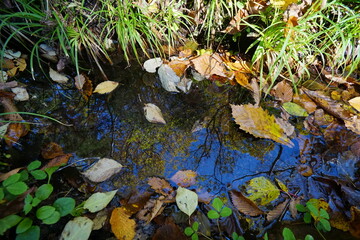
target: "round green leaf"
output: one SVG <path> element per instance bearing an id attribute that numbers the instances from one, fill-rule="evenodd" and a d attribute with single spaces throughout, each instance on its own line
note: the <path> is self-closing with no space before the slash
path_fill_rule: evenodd
<path id="1" fill-rule="evenodd" d="M 307 211 L 304 215 L 304 222 L 308 224 L 309 223 L 311 223 L 311 214 L 308 212 Z"/>
<path id="2" fill-rule="evenodd" d="M 15 173 L 17 174 L 14 174 L 9 177 L 5 180 L 3 182 L 3 186 L 6 187 L 19 181 L 19 180 L 21 176 L 21 174 L 19 173 Z"/>
<path id="3" fill-rule="evenodd" d="M 211 205 L 219 212 L 220 212 L 223 206 L 223 202 L 218 198 L 215 198 L 212 203 Z"/>
<path id="4" fill-rule="evenodd" d="M 45 224 L 49 225 L 54 224 L 59 221 L 59 220 L 61 217 L 60 213 L 57 211 L 55 211 L 51 216 L 47 218 L 42 220 L 44 224 Z"/>
<path id="5" fill-rule="evenodd" d="M 227 217 L 231 215 L 232 214 L 232 210 L 230 208 L 226 207 L 225 207 L 221 210 L 220 215 L 222 217 Z"/>
<path id="6" fill-rule="evenodd" d="M 44 184 L 42 185 L 36 190 L 35 195 L 38 199 L 43 200 L 47 199 L 51 194 L 53 191 L 53 186 L 50 184 Z"/>
<path id="7" fill-rule="evenodd" d="M 199 223 L 198 222 L 194 222 L 192 226 L 192 228 L 194 231 L 198 231 L 199 227 Z"/>
<path id="8" fill-rule="evenodd" d="M 27 217 L 28 218 L 24 218 L 17 226 L 16 231 L 17 234 L 22 233 L 26 231 L 32 226 L 33 220 Z"/>
<path id="9" fill-rule="evenodd" d="M 296 209 L 300 212 L 307 212 L 308 210 L 306 207 L 300 204 L 296 204 Z"/>
<path id="10" fill-rule="evenodd" d="M 23 193 L 28 190 L 28 186 L 23 182 L 17 182 L 7 186 L 6 189 L 8 192 L 14 195 L 19 195 Z"/>
<path id="11" fill-rule="evenodd" d="M 214 210 L 210 210 L 207 214 L 208 218 L 212 219 L 216 219 L 220 217 L 219 213 Z"/>
<path id="12" fill-rule="evenodd" d="M 30 204 L 34 207 L 35 207 L 43 200 L 41 200 L 36 197 L 34 197 L 32 203 Z"/>
<path id="13" fill-rule="evenodd" d="M 16 240 L 36 240 L 40 239 L 40 230 L 39 226 L 32 226 L 25 232 L 21 233 L 17 235 Z"/>
<path id="14" fill-rule="evenodd" d="M 22 219 L 22 217 L 15 215 L 10 215 L 1 219 L 0 220 L 0 235 L 2 235 L 9 229 L 19 223 Z"/>
<path id="15" fill-rule="evenodd" d="M 30 174 L 37 180 L 41 180 L 46 179 L 47 175 L 45 172 L 46 171 L 40 170 L 33 170 L 35 171 L 31 171 Z"/>
<path id="16" fill-rule="evenodd" d="M 284 240 L 296 240 L 296 239 L 291 229 L 287 228 L 284 228 L 282 234 L 284 238 Z"/>
<path id="17" fill-rule="evenodd" d="M 233 240 L 237 240 L 239 237 L 239 235 L 235 232 L 232 233 L 232 238 Z"/>
<path id="18" fill-rule="evenodd" d="M 307 111 L 299 105 L 295 103 L 291 102 L 287 102 L 282 105 L 282 106 L 286 111 L 287 112 L 292 115 L 297 116 L 303 117 L 307 117 L 308 115 Z"/>
<path id="19" fill-rule="evenodd" d="M 60 214 L 61 216 L 62 217 L 72 212 L 75 207 L 76 202 L 75 201 L 73 198 L 65 197 L 64 197 L 56 200 L 53 205 Z"/>
<path id="20" fill-rule="evenodd" d="M 28 171 L 24 171 L 26 170 L 20 172 L 21 177 L 20 177 L 19 181 L 27 181 L 29 177 Z"/>
<path id="21" fill-rule="evenodd" d="M 50 217 L 55 211 L 56 210 L 53 206 L 49 206 L 47 205 L 48 206 L 43 206 L 39 208 L 36 212 L 36 215 L 38 219 L 43 220 Z"/>
<path id="22" fill-rule="evenodd" d="M 29 172 L 30 171 L 31 171 L 36 169 L 40 167 L 41 166 L 41 162 L 38 160 L 31 162 L 28 166 L 27 168 Z"/>
<path id="23" fill-rule="evenodd" d="M 313 236 L 312 236 L 308 234 L 308 235 L 305 236 L 305 240 L 314 240 Z"/>
<path id="24" fill-rule="evenodd" d="M 187 236 L 191 236 L 194 232 L 194 230 L 192 228 L 188 227 L 186 227 L 184 231 L 185 235 Z"/>
<path id="25" fill-rule="evenodd" d="M 198 240 L 199 238 L 197 233 L 194 233 L 191 237 L 192 240 Z"/>
<path id="26" fill-rule="evenodd" d="M 328 220 L 324 219 L 320 219 L 320 222 L 319 222 L 322 226 L 325 231 L 331 231 L 331 226 Z"/>

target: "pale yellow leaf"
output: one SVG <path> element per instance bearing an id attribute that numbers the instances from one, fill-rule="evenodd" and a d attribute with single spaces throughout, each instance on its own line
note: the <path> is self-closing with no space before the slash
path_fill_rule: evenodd
<path id="1" fill-rule="evenodd" d="M 103 94 L 112 92 L 119 84 L 118 82 L 110 81 L 105 81 L 103 82 L 99 84 L 98 84 L 93 92 L 94 93 L 96 93 Z"/>
<path id="2" fill-rule="evenodd" d="M 165 121 L 161 111 L 159 107 L 158 107 L 154 104 L 150 103 L 146 103 L 144 107 L 144 113 L 147 120 L 152 123 L 157 123 L 166 124 L 166 121 Z"/>
<path id="3" fill-rule="evenodd" d="M 276 178 L 275 179 L 276 181 L 281 190 L 287 193 L 288 191 L 288 189 L 286 185 L 280 180 Z"/>
<path id="4" fill-rule="evenodd" d="M 69 80 L 68 79 L 65 75 L 59 73 L 51 68 L 49 68 L 49 72 L 50 78 L 54 81 L 58 83 L 65 83 Z"/>
<path id="5" fill-rule="evenodd" d="M 216 53 L 213 54 L 207 53 L 204 54 L 191 60 L 193 64 L 196 71 L 200 73 L 200 74 L 205 77 L 210 79 L 211 75 L 216 75 L 224 77 L 229 77 L 225 74 L 226 70 L 226 69 L 220 56 Z"/>
<path id="6" fill-rule="evenodd" d="M 348 101 L 350 105 L 356 109 L 356 110 L 360 112 L 360 97 L 357 97 L 353 98 Z"/>

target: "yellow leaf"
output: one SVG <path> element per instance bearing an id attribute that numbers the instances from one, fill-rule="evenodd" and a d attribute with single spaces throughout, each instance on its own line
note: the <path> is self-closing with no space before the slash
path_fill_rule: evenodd
<path id="1" fill-rule="evenodd" d="M 93 92 L 94 93 L 96 93 L 103 94 L 112 92 L 119 84 L 118 82 L 110 81 L 105 81 L 103 82 L 99 84 L 98 84 Z"/>
<path id="2" fill-rule="evenodd" d="M 297 0 L 270 0 L 270 3 L 276 8 L 282 9 L 285 10 L 289 5 L 293 3 L 297 3 L 299 1 Z"/>
<path id="3" fill-rule="evenodd" d="M 288 192 L 288 189 L 286 185 L 280 180 L 276 178 L 275 179 L 276 181 L 281 190 L 285 192 Z"/>
<path id="4" fill-rule="evenodd" d="M 126 240 L 130 240 L 134 239 L 135 235 L 135 222 L 132 218 L 131 220 L 129 215 L 125 213 L 125 208 L 121 207 L 117 208 L 115 208 L 112 212 L 110 220 L 111 228 L 117 239 Z"/>
<path id="5" fill-rule="evenodd" d="M 191 60 L 191 61 L 194 65 L 195 70 L 205 77 L 206 78 L 210 78 L 211 75 L 217 75 L 223 77 L 229 77 L 225 74 L 226 70 L 222 60 L 220 56 L 216 53 L 213 54 L 205 53 L 200 56 Z"/>
<path id="6" fill-rule="evenodd" d="M 356 109 L 356 110 L 360 112 L 360 97 L 357 97 L 353 98 L 348 101 L 350 105 Z"/>
<path id="7" fill-rule="evenodd" d="M 232 114 L 235 119 L 235 122 L 239 125 L 241 129 L 255 136 L 255 137 L 271 139 L 275 141 L 292 147 L 294 145 L 286 135 L 284 131 L 278 123 L 276 123 L 276 119 L 273 115 L 269 115 L 267 111 L 262 109 L 261 107 L 257 107 L 251 104 L 247 104 L 245 105 L 231 105 L 232 110 Z"/>
<path id="8" fill-rule="evenodd" d="M 271 181 L 264 177 L 258 177 L 250 180 L 249 184 L 246 186 L 246 190 L 249 195 L 248 198 L 249 199 L 253 201 L 260 200 L 260 205 L 265 205 L 276 199 L 277 199 L 280 194 L 280 191 Z"/>

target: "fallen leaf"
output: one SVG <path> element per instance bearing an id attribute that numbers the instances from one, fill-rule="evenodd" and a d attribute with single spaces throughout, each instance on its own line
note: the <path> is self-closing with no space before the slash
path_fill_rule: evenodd
<path id="1" fill-rule="evenodd" d="M 360 97 L 357 97 L 353 98 L 348 101 L 350 105 L 356 109 L 356 110 L 360 112 Z"/>
<path id="2" fill-rule="evenodd" d="M 360 134 L 360 118 L 356 115 L 354 116 L 348 120 L 344 120 L 344 121 L 346 128 L 352 131 L 357 134 Z"/>
<path id="3" fill-rule="evenodd" d="M 8 127 L 7 132 L 4 138 L 5 138 L 5 141 L 8 146 L 11 146 L 17 143 L 21 137 L 25 136 L 29 131 L 29 126 L 28 124 L 20 123 L 11 123 Z"/>
<path id="4" fill-rule="evenodd" d="M 15 62 L 16 66 L 19 68 L 19 71 L 23 71 L 25 70 L 27 65 L 25 59 L 21 58 L 19 58 L 15 60 Z"/>
<path id="5" fill-rule="evenodd" d="M 0 174 L 0 182 L 4 181 L 4 180 L 13 175 L 17 173 L 24 168 L 16 168 L 6 173 Z"/>
<path id="6" fill-rule="evenodd" d="M 223 32 L 227 33 L 228 34 L 235 34 L 241 32 L 246 25 L 245 24 L 241 24 L 241 20 L 248 15 L 247 11 L 245 9 L 241 8 L 234 17 L 230 20 L 229 24 Z"/>
<path id="7" fill-rule="evenodd" d="M 271 90 L 271 94 L 275 97 L 275 99 L 279 100 L 283 103 L 292 101 L 293 95 L 293 90 L 291 86 L 288 82 L 284 80 L 273 86 L 275 87 Z"/>
<path id="8" fill-rule="evenodd" d="M 18 51 L 15 52 L 9 49 L 7 50 L 5 50 L 3 57 L 6 58 L 11 59 L 20 58 L 21 54 L 21 53 L 22 52 Z"/>
<path id="9" fill-rule="evenodd" d="M 300 197 L 296 198 L 292 198 L 290 202 L 289 209 L 290 212 L 293 219 L 297 219 L 298 212 L 297 211 L 296 205 L 299 204 L 300 204 L 302 198 Z"/>
<path id="10" fill-rule="evenodd" d="M 179 92 L 177 88 L 176 89 L 177 83 L 181 82 L 180 81 L 180 78 L 169 65 L 165 64 L 162 64 L 158 70 L 159 79 L 160 79 L 162 86 L 166 91 L 173 92 Z"/>
<path id="11" fill-rule="evenodd" d="M 178 205 L 179 209 L 190 217 L 193 212 L 195 211 L 198 204 L 198 197 L 196 193 L 185 188 L 179 187 L 177 190 L 176 199 L 177 207 Z"/>
<path id="12" fill-rule="evenodd" d="M 132 215 L 136 213 L 142 209 L 148 201 L 153 193 L 149 191 L 136 191 L 135 193 L 131 195 L 131 197 L 127 200 L 124 199 L 120 200 L 121 205 L 124 207 L 129 215 Z"/>
<path id="13" fill-rule="evenodd" d="M 249 76 L 246 74 L 239 71 L 236 71 L 235 74 L 235 79 L 238 84 L 252 91 L 253 90 L 249 82 Z"/>
<path id="14" fill-rule="evenodd" d="M 183 77 L 180 82 L 176 84 L 176 87 L 185 93 L 187 93 L 190 89 L 192 84 L 192 80 L 189 78 Z"/>
<path id="15" fill-rule="evenodd" d="M 81 75 L 78 75 L 74 77 L 75 83 L 76 88 L 80 90 L 82 89 L 84 84 L 86 80 L 84 74 L 79 74 Z"/>
<path id="16" fill-rule="evenodd" d="M 302 165 L 299 165 L 297 169 L 298 169 L 299 173 L 304 176 L 307 177 L 311 176 L 313 173 L 312 168 L 309 166 L 304 164 L 300 164 Z"/>
<path id="17" fill-rule="evenodd" d="M 278 218 L 285 210 L 290 200 L 288 198 L 287 200 L 279 204 L 273 209 L 267 213 L 266 218 L 267 221 L 272 221 Z"/>
<path id="18" fill-rule="evenodd" d="M 177 76 L 182 77 L 184 74 L 186 70 L 189 66 L 190 65 L 190 61 L 188 60 L 180 60 L 176 59 L 178 60 L 172 60 L 172 61 L 168 63 L 168 66 L 172 68 L 172 69 L 176 74 Z"/>
<path id="19" fill-rule="evenodd" d="M 360 238 L 360 211 L 358 207 L 356 206 L 351 206 L 350 210 L 351 212 L 350 230 L 349 230 L 352 235 L 357 238 Z"/>
<path id="20" fill-rule="evenodd" d="M 9 127 L 10 123 L 5 123 L 7 124 L 2 124 L 4 125 L 0 126 L 0 139 L 2 139 L 5 135 L 8 129 L 8 125 Z"/>
<path id="21" fill-rule="evenodd" d="M 54 158 L 51 160 L 41 168 L 43 170 L 47 168 L 58 166 L 62 166 L 67 164 L 70 158 L 71 156 L 72 158 L 72 154 L 65 154 L 58 156 Z"/>
<path id="22" fill-rule="evenodd" d="M 171 177 L 171 180 L 177 184 L 177 185 L 185 188 L 191 186 L 195 184 L 196 180 L 197 173 L 191 170 L 188 170 L 184 171 L 180 171 L 176 172 L 176 174 Z"/>
<path id="23" fill-rule="evenodd" d="M 336 213 L 332 213 L 330 218 L 329 221 L 331 225 L 331 227 L 336 228 L 345 232 L 350 230 L 350 223 L 345 214 L 341 212 L 334 212 Z"/>
<path id="24" fill-rule="evenodd" d="M 293 97 L 293 102 L 299 105 L 305 109 L 309 114 L 314 112 L 317 108 L 317 104 L 309 98 L 306 94 L 302 93 L 298 94 L 295 94 Z"/>
<path id="25" fill-rule="evenodd" d="M 297 3 L 299 1 L 295 0 L 270 0 L 270 3 L 275 7 L 273 8 L 278 8 L 284 10 L 291 4 L 293 3 Z"/>
<path id="26" fill-rule="evenodd" d="M 255 102 L 255 106 L 259 106 L 261 99 L 261 91 L 258 83 L 256 79 L 254 78 L 252 78 L 250 84 L 250 85 L 252 89 L 252 95 Z"/>
<path id="27" fill-rule="evenodd" d="M 84 203 L 83 209 L 88 209 L 88 210 L 93 213 L 97 212 L 105 208 L 110 202 L 114 197 L 117 192 L 117 190 L 113 190 L 115 191 L 105 192 L 100 192 L 92 194 Z"/>
<path id="28" fill-rule="evenodd" d="M 90 180 L 90 181 L 95 182 L 101 182 L 105 181 L 110 178 L 121 170 L 123 166 L 115 160 L 107 158 L 103 158 L 98 161 L 92 166 L 84 172 L 82 174 Z"/>
<path id="29" fill-rule="evenodd" d="M 257 201 L 258 199 L 260 205 L 265 205 L 276 199 L 277 199 L 280 194 L 280 191 L 271 181 L 264 177 L 257 177 L 252 179 L 251 179 L 247 185 L 246 186 L 246 190 L 247 194 L 249 194 L 248 198 L 253 201 Z"/>
<path id="30" fill-rule="evenodd" d="M 217 75 L 223 77 L 229 77 L 224 73 L 227 71 L 220 56 L 216 53 L 213 54 L 207 53 L 204 54 L 199 56 L 191 60 L 191 61 L 194 66 L 195 70 L 205 77 L 209 79 L 211 75 Z"/>
<path id="31" fill-rule="evenodd" d="M 56 157 L 64 154 L 64 153 L 61 146 L 54 142 L 51 142 L 46 145 L 46 146 L 41 149 L 41 154 L 44 159 L 52 159 Z"/>
<path id="32" fill-rule="evenodd" d="M 153 189 L 158 193 L 164 195 L 164 196 L 172 198 L 174 194 L 174 191 L 169 182 L 164 179 L 163 179 L 156 177 L 152 177 L 148 179 L 148 183 L 151 187 Z"/>
<path id="33" fill-rule="evenodd" d="M 21 114 L 16 113 L 18 110 L 15 105 L 13 101 L 10 98 L 6 97 L 0 97 L 0 101 L 2 105 L 4 108 L 3 112 L 5 113 L 14 112 L 16 112 L 12 114 L 7 114 L 3 117 L 11 121 L 21 121 L 25 120 L 19 115 Z"/>
<path id="34" fill-rule="evenodd" d="M 70 79 L 64 75 L 59 73 L 51 68 L 49 68 L 49 74 L 51 79 L 56 82 L 61 84 L 66 83 Z"/>
<path id="35" fill-rule="evenodd" d="M 92 92 L 95 93 L 104 94 L 112 92 L 119 84 L 118 82 L 110 81 L 104 81 L 96 86 L 95 90 Z"/>
<path id="36" fill-rule="evenodd" d="M 11 88 L 11 91 L 17 95 L 14 98 L 14 100 L 19 101 L 25 101 L 29 100 L 29 95 L 26 89 L 27 88 L 21 87 L 14 87 L 16 88 Z"/>
<path id="37" fill-rule="evenodd" d="M 121 207 L 120 207 L 113 209 L 110 219 L 111 229 L 117 239 L 126 240 L 133 240 L 135 236 L 135 230 L 136 224 L 134 220 L 130 219 L 130 215 L 126 214 L 125 209 Z"/>
<path id="38" fill-rule="evenodd" d="M 261 138 L 268 138 L 280 143 L 293 147 L 293 143 L 288 138 L 279 124 L 277 124 L 274 115 L 269 115 L 267 111 L 262 109 L 261 107 L 257 107 L 251 104 L 241 105 L 232 105 L 231 103 L 232 113 L 233 117 L 235 118 L 235 122 L 239 125 L 241 129 L 255 136 Z"/>
<path id="39" fill-rule="evenodd" d="M 169 239 L 171 235 L 171 240 L 172 239 L 183 240 L 187 240 L 187 238 L 184 234 L 182 230 L 175 224 L 172 222 L 171 222 L 163 225 L 157 229 L 153 237 L 152 236 L 152 240 L 162 240 Z"/>
<path id="40" fill-rule="evenodd" d="M 8 79 L 8 77 L 7 72 L 0 70 L 0 83 L 5 83 Z M 0 89 L 2 89 L 1 87 Z"/>
<path id="41" fill-rule="evenodd" d="M 241 192 L 233 190 L 230 193 L 232 201 L 232 202 L 237 209 L 242 213 L 246 215 L 252 216 L 252 217 L 264 214 L 264 212 L 258 208 L 258 206 L 252 201 L 244 196 Z"/>
<path id="42" fill-rule="evenodd" d="M 161 66 L 163 63 L 162 59 L 160 58 L 151 58 L 153 59 L 149 59 L 144 62 L 143 66 L 146 71 L 150 73 L 155 73 L 157 68 Z"/>
<path id="43" fill-rule="evenodd" d="M 164 207 L 163 206 L 165 197 L 163 196 L 162 196 L 157 199 L 149 199 L 149 201 L 145 204 L 144 208 L 140 211 L 139 210 L 138 214 L 135 216 L 139 219 L 144 221 L 148 223 L 152 221 L 155 217 L 161 214 L 164 209 Z"/>
<path id="44" fill-rule="evenodd" d="M 276 122 L 283 130 L 285 134 L 289 137 L 293 135 L 295 131 L 295 127 L 290 123 L 286 120 L 282 118 L 275 118 Z"/>
<path id="45" fill-rule="evenodd" d="M 277 183 L 281 190 L 285 192 L 285 193 L 289 192 L 289 191 L 286 185 L 280 180 L 276 178 L 275 179 L 276 183 Z"/>
<path id="46" fill-rule="evenodd" d="M 165 121 L 161 112 L 160 108 L 156 106 L 157 105 L 150 103 L 146 103 L 144 109 L 144 113 L 147 120 L 152 123 L 157 123 L 166 124 L 166 121 Z"/>
<path id="47" fill-rule="evenodd" d="M 90 219 L 86 217 L 77 217 L 67 223 L 64 228 L 61 234 L 60 239 L 61 240 L 88 240 L 92 231 L 93 221 Z"/>
<path id="48" fill-rule="evenodd" d="M 82 88 L 82 92 L 81 90 L 82 95 L 87 102 L 88 100 L 88 98 L 92 95 L 93 91 L 93 87 L 92 82 L 89 78 L 85 76 L 85 82 Z"/>
<path id="49" fill-rule="evenodd" d="M 297 104 L 292 102 L 286 102 L 282 104 L 282 106 L 285 110 L 285 111 L 291 115 L 296 116 L 303 117 L 307 117 L 308 115 L 307 111 L 303 108 Z"/>
<path id="50" fill-rule="evenodd" d="M 246 3 L 246 9 L 248 10 L 249 14 L 258 14 L 263 11 L 264 11 L 267 6 L 267 1 L 261 0 L 248 0 Z"/>
<path id="51" fill-rule="evenodd" d="M 93 225 L 92 229 L 94 230 L 98 230 L 102 228 L 105 224 L 108 219 L 109 214 L 109 210 L 108 209 L 104 209 L 100 211 L 96 214 L 96 215 L 94 219 L 92 220 L 94 224 Z"/>

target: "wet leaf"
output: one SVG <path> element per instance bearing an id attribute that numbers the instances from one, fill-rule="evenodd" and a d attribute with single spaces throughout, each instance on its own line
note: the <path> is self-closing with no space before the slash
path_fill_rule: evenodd
<path id="1" fill-rule="evenodd" d="M 107 221 L 109 217 L 109 213 L 108 209 L 104 209 L 104 210 L 98 212 L 93 220 L 94 224 L 93 226 L 93 230 L 98 230 L 102 228 L 105 224 Z"/>
<path id="2" fill-rule="evenodd" d="M 14 169 L 6 173 L 0 174 L 0 182 L 1 182 L 13 175 L 17 173 L 24 168 L 17 168 L 15 169 Z"/>
<path id="3" fill-rule="evenodd" d="M 275 179 L 276 181 L 281 190 L 287 193 L 288 191 L 288 189 L 286 185 L 280 180 L 276 178 Z"/>
<path id="4" fill-rule="evenodd" d="M 168 62 L 168 66 L 172 68 L 172 69 L 176 74 L 177 76 L 182 77 L 184 74 L 186 70 L 190 64 L 190 61 L 188 60 L 172 60 L 169 64 Z"/>
<path id="5" fill-rule="evenodd" d="M 111 229 L 117 239 L 126 240 L 133 240 L 135 236 L 135 230 L 136 224 L 134 220 L 130 219 L 130 215 L 126 214 L 125 210 L 121 207 L 117 208 L 116 208 L 112 211 L 110 219 Z"/>
<path id="6" fill-rule="evenodd" d="M 177 225 L 172 222 L 171 222 L 164 225 L 157 229 L 153 237 L 152 236 L 152 240 L 160 240 L 169 239 L 170 235 L 172 239 L 182 240 L 186 240 L 187 238 Z"/>
<path id="7" fill-rule="evenodd" d="M 293 102 L 299 105 L 305 109 L 309 114 L 314 112 L 317 108 L 317 104 L 309 98 L 306 94 L 302 93 L 303 94 L 295 94 L 293 97 Z"/>
<path id="8" fill-rule="evenodd" d="M 293 3 L 297 3 L 299 1 L 295 0 L 270 0 L 270 3 L 275 7 L 273 8 L 278 8 L 284 10 L 291 4 Z"/>
<path id="9" fill-rule="evenodd" d="M 252 91 L 253 90 L 249 82 L 249 76 L 246 74 L 239 71 L 236 71 L 235 74 L 235 79 L 238 84 Z"/>
<path id="10" fill-rule="evenodd" d="M 260 201 L 260 205 L 265 205 L 276 199 L 277 199 L 280 194 L 280 191 L 271 181 L 264 177 L 259 177 L 251 179 L 246 187 L 246 191 L 249 195 L 248 198 L 253 201 L 259 200 Z"/>
<path id="11" fill-rule="evenodd" d="M 149 201 L 147 202 L 142 210 L 138 212 L 137 217 L 139 219 L 147 222 L 148 224 L 151 220 L 152 222 L 152 219 L 161 214 L 164 208 L 163 206 L 165 197 L 163 196 L 162 196 L 157 199 L 149 199 Z"/>
<path id="12" fill-rule="evenodd" d="M 51 142 L 46 145 L 46 146 L 42 148 L 41 153 L 42 157 L 45 159 L 52 159 L 59 156 L 64 154 L 64 153 L 61 146 L 54 142 Z"/>
<path id="13" fill-rule="evenodd" d="M 82 90 L 84 83 L 85 85 L 86 79 L 84 74 L 81 74 L 74 77 L 75 83 L 75 85 L 77 89 Z"/>
<path id="14" fill-rule="evenodd" d="M 144 107 L 144 113 L 147 120 L 152 123 L 157 123 L 166 124 L 166 122 L 163 117 L 162 113 L 159 107 L 155 106 L 157 105 L 150 103 L 146 103 Z"/>
<path id="15" fill-rule="evenodd" d="M 14 98 L 14 100 L 19 101 L 25 101 L 29 100 L 29 95 L 26 89 L 27 88 L 21 87 L 14 87 L 16 88 L 11 88 L 11 91 L 15 94 L 17 95 Z"/>
<path id="16" fill-rule="evenodd" d="M 164 179 L 163 179 L 156 177 L 151 177 L 150 179 L 149 177 L 148 183 L 151 187 L 153 189 L 158 193 L 163 195 L 166 196 L 172 195 L 174 191 L 170 184 Z"/>
<path id="17" fill-rule="evenodd" d="M 263 214 L 264 212 L 258 208 L 258 207 L 254 202 L 247 198 L 240 192 L 234 190 L 230 192 L 231 196 L 232 202 L 237 209 L 242 213 L 246 215 L 253 216 L 253 217 L 256 216 Z"/>
<path id="18" fill-rule="evenodd" d="M 115 160 L 107 158 L 103 158 L 98 161 L 92 166 L 84 172 L 82 174 L 90 180 L 90 181 L 95 182 L 101 182 L 105 181 L 110 178 L 121 170 L 123 166 Z"/>
<path id="19" fill-rule="evenodd" d="M 104 81 L 96 86 L 95 90 L 92 92 L 95 93 L 104 94 L 109 93 L 116 89 L 116 88 L 119 84 L 118 82 L 110 81 Z"/>
<path id="20" fill-rule="evenodd" d="M 71 156 L 72 158 L 72 154 L 63 154 L 65 155 L 58 156 L 54 158 L 51 160 L 40 169 L 44 170 L 53 167 L 59 166 L 63 166 L 63 165 L 67 164 L 70 158 Z"/>
<path id="21" fill-rule="evenodd" d="M 88 240 L 92 231 L 93 221 L 90 219 L 86 217 L 77 217 L 67 223 L 64 228 L 61 234 L 60 239 L 61 240 Z"/>
<path id="22" fill-rule="evenodd" d="M 29 131 L 29 126 L 25 124 L 21 123 L 10 123 L 10 125 L 8 127 L 7 132 L 5 136 L 5 141 L 8 146 L 11 146 L 18 142 L 20 138 L 26 135 Z"/>
<path id="23" fill-rule="evenodd" d="M 306 110 L 297 104 L 292 102 L 284 102 L 282 106 L 286 111 L 287 112 L 292 115 L 297 116 L 304 117 L 308 116 L 308 114 Z"/>
<path id="24" fill-rule="evenodd" d="M 308 177 L 312 175 L 313 173 L 312 168 L 310 166 L 303 164 L 302 164 L 298 166 L 298 170 L 300 174 L 306 177 Z"/>
<path id="25" fill-rule="evenodd" d="M 212 75 L 217 75 L 221 77 L 229 77 L 225 74 L 226 70 L 222 60 L 220 56 L 216 53 L 213 54 L 207 53 L 204 54 L 191 60 L 194 66 L 195 70 L 205 77 L 209 79 Z"/>
<path id="26" fill-rule="evenodd" d="M 358 207 L 356 206 L 351 206 L 350 210 L 351 212 L 350 228 L 350 232 L 354 237 L 359 238 L 360 238 L 360 211 Z"/>
<path id="27" fill-rule="evenodd" d="M 85 82 L 82 88 L 82 92 L 81 90 L 82 95 L 86 101 L 87 101 L 90 96 L 92 95 L 93 91 L 93 86 L 91 80 L 87 77 L 85 77 Z"/>
<path id="28" fill-rule="evenodd" d="M 196 180 L 197 173 L 191 170 L 188 170 L 184 171 L 177 171 L 175 175 L 171 177 L 171 180 L 177 184 L 179 186 L 183 187 L 187 187 L 191 186 L 195 184 Z"/>
<path id="29" fill-rule="evenodd" d="M 165 64 L 163 64 L 158 70 L 159 78 L 161 82 L 162 86 L 166 91 L 173 92 L 179 92 L 177 88 L 176 89 L 177 83 L 181 82 L 180 81 L 180 78 L 169 65 Z"/>
<path id="30" fill-rule="evenodd" d="M 91 195 L 85 202 L 84 205 L 84 209 L 88 209 L 91 213 L 97 212 L 101 210 L 106 207 L 116 194 L 117 190 L 114 190 L 114 191 L 99 193 L 100 192 Z"/>
<path id="31" fill-rule="evenodd" d="M 6 231 L 12 227 L 17 225 L 23 218 L 17 215 L 10 215 L 5 217 L 1 219 L 0 220 L 0 235 L 3 235 Z"/>
<path id="32" fill-rule="evenodd" d="M 70 79 L 64 75 L 59 73 L 51 68 L 49 68 L 49 74 L 51 79 L 56 82 L 61 84 L 66 83 Z"/>
<path id="33" fill-rule="evenodd" d="M 275 85 L 275 86 L 271 91 L 272 95 L 276 98 L 275 99 L 279 100 L 283 103 L 287 102 L 291 102 L 293 97 L 293 90 L 290 84 L 284 80 Z"/>
<path id="34" fill-rule="evenodd" d="M 273 209 L 267 213 L 266 218 L 267 221 L 272 221 L 276 219 L 285 211 L 290 200 L 287 200 L 279 204 Z"/>
<path id="35" fill-rule="evenodd" d="M 357 97 L 353 98 L 348 101 L 350 105 L 356 109 L 356 110 L 360 112 L 360 97 Z"/>
<path id="36" fill-rule="evenodd" d="M 289 208 L 292 218 L 296 219 L 297 217 L 298 212 L 297 211 L 296 205 L 299 204 L 300 204 L 301 200 L 301 198 L 299 197 L 295 199 L 293 197 L 290 202 Z"/>
<path id="37" fill-rule="evenodd" d="M 190 217 L 193 212 L 195 211 L 198 204 L 198 197 L 196 193 L 185 188 L 180 187 L 177 189 L 176 200 L 177 205 L 181 211 L 185 213 Z"/>
<path id="38" fill-rule="evenodd" d="M 254 107 L 256 106 L 250 104 L 244 105 L 232 105 L 231 103 L 232 113 L 233 117 L 235 118 L 235 122 L 239 125 L 241 129 L 257 137 L 262 138 L 268 138 L 280 143 L 290 146 L 293 146 L 293 143 L 288 138 L 279 124 L 277 124 L 273 115 L 269 115 L 267 111 L 259 107 Z"/>
<path id="39" fill-rule="evenodd" d="M 143 66 L 146 71 L 150 73 L 155 73 L 157 68 L 161 66 L 163 63 L 162 59 L 160 58 L 151 58 L 153 59 L 149 59 L 144 62 Z"/>

